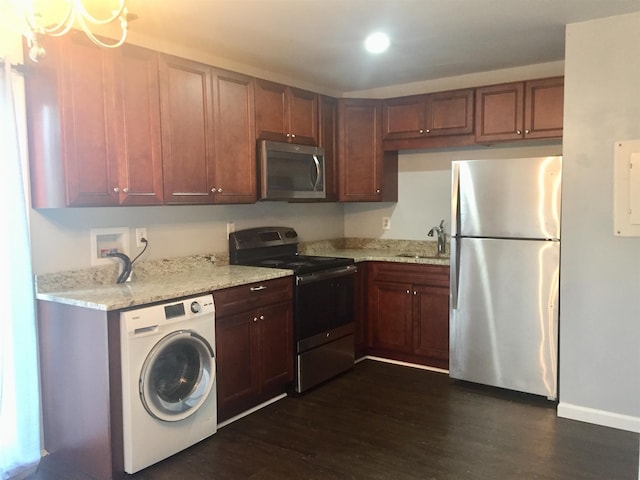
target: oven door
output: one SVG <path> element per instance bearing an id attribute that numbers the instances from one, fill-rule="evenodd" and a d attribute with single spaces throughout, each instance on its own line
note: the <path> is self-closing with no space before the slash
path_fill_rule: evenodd
<path id="1" fill-rule="evenodd" d="M 295 304 L 295 333 L 298 352 L 308 349 L 326 340 L 330 336 L 335 336 L 335 330 L 350 329 L 353 333 L 354 311 L 354 275 L 357 269 L 354 265 L 347 266 L 297 277 L 296 299 Z"/>

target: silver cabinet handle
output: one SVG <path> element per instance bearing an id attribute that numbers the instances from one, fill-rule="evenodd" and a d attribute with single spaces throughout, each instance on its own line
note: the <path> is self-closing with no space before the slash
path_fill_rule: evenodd
<path id="1" fill-rule="evenodd" d="M 417 291 L 414 290 L 413 293 L 414 296 L 417 295 Z"/>
<path id="2" fill-rule="evenodd" d="M 263 285 L 259 285 L 261 286 L 254 287 L 250 287 L 250 291 L 254 292 L 258 291 L 265 290 L 267 287 Z"/>
<path id="3" fill-rule="evenodd" d="M 419 134 L 423 134 L 424 133 L 424 129 L 420 129 L 419 132 Z"/>
<path id="4" fill-rule="evenodd" d="M 115 193 L 118 193 L 120 189 L 118 188 L 120 187 L 114 187 L 113 190 Z"/>
<path id="5" fill-rule="evenodd" d="M 257 317 L 253 317 L 253 322 L 257 322 Z"/>
<path id="6" fill-rule="evenodd" d="M 430 133 L 430 129 L 426 129 L 426 133 Z"/>
<path id="7" fill-rule="evenodd" d="M 129 188 L 125 188 L 127 187 L 123 188 L 123 192 L 126 193 L 130 192 L 129 191 Z"/>
<path id="8" fill-rule="evenodd" d="M 407 289 L 406 292 L 408 294 L 410 294 L 410 290 Z"/>
<path id="9" fill-rule="evenodd" d="M 264 315 L 260 315 L 259 318 L 260 320 L 264 320 L 265 319 Z"/>
<path id="10" fill-rule="evenodd" d="M 525 134 L 529 134 L 530 132 L 529 128 L 528 130 L 527 128 L 525 131 Z"/>
<path id="11" fill-rule="evenodd" d="M 516 130 L 516 134 L 519 135 L 523 134 L 522 133 L 521 130 Z"/>

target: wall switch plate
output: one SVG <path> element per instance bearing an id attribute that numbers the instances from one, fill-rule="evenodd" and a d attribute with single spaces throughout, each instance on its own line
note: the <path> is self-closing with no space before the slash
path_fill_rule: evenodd
<path id="1" fill-rule="evenodd" d="M 147 229 L 143 227 L 139 227 L 135 229 L 136 247 L 141 247 L 145 246 L 145 243 L 141 241 L 144 237 L 148 242 Z"/>
<path id="2" fill-rule="evenodd" d="M 385 230 L 389 230 L 391 225 L 390 221 L 390 217 L 386 217 L 386 216 L 382 218 L 382 228 Z"/>

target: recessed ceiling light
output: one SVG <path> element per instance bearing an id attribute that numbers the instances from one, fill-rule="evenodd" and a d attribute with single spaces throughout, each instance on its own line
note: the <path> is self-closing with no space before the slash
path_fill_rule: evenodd
<path id="1" fill-rule="evenodd" d="M 388 49 L 390 44 L 390 40 L 388 36 L 384 33 L 380 32 L 376 32 L 369 35 L 365 40 L 365 47 L 368 52 L 373 53 L 381 53 Z"/>

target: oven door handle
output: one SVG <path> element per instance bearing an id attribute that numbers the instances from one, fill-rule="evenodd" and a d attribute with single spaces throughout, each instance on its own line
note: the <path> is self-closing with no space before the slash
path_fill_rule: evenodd
<path id="1" fill-rule="evenodd" d="M 332 278 L 355 274 L 358 268 L 354 265 L 349 265 L 344 267 L 340 267 L 328 270 L 300 275 L 296 277 L 296 285 L 299 286 Z"/>

